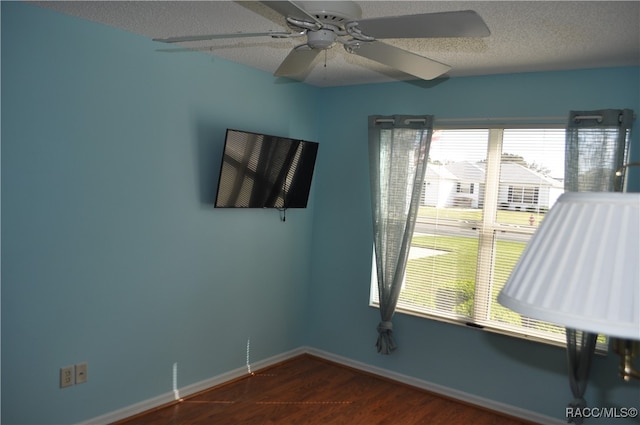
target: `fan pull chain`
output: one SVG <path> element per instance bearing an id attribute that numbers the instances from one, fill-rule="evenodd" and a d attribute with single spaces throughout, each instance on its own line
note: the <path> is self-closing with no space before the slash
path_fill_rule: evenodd
<path id="1" fill-rule="evenodd" d="M 327 78 L 327 51 L 325 48 L 324 53 L 324 72 L 323 79 L 326 80 Z"/>

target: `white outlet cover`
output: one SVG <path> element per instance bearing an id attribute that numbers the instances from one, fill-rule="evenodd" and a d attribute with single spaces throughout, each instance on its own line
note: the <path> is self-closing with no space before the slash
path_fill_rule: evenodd
<path id="1" fill-rule="evenodd" d="M 65 388 L 74 385 L 75 381 L 74 366 L 68 366 L 60 368 L 60 388 Z"/>

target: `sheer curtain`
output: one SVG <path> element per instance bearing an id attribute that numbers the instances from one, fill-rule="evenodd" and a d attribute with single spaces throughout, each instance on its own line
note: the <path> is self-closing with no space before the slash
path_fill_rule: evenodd
<path id="1" fill-rule="evenodd" d="M 567 131 L 565 159 L 565 191 L 623 191 L 624 175 L 616 176 L 616 170 L 622 170 L 628 153 L 629 135 L 633 119 L 633 110 L 599 110 L 595 111 L 571 111 Z M 566 329 L 567 347 L 570 386 L 574 399 L 568 406 L 575 408 L 587 407 L 584 395 L 586 390 L 591 362 L 594 354 L 597 335 L 573 329 Z M 569 418 L 569 422 L 582 423 L 583 419 L 579 417 Z"/>
<path id="2" fill-rule="evenodd" d="M 394 314 L 403 279 L 421 196 L 433 126 L 433 116 L 369 116 L 369 150 L 374 249 L 377 274 L 381 320 L 377 328 L 379 334 L 376 346 L 379 353 L 389 354 L 397 347 L 392 335 L 393 329 L 391 320 Z"/>

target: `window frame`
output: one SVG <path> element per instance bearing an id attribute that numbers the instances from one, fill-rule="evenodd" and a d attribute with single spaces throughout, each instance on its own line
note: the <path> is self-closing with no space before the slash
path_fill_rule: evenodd
<path id="1" fill-rule="evenodd" d="M 529 205 L 534 206 L 539 204 L 539 186 L 513 185 L 508 185 L 508 193 L 507 198 L 509 203 L 519 204 L 524 206 Z"/>
<path id="2" fill-rule="evenodd" d="M 501 159 L 489 161 L 489 155 L 502 156 L 502 140 L 504 136 L 503 131 L 509 129 L 561 129 L 566 131 L 567 127 L 566 122 L 547 122 L 549 119 L 543 119 L 539 122 L 530 122 L 526 119 L 522 119 L 525 123 L 496 120 L 495 122 L 483 121 L 476 123 L 463 123 L 457 120 L 452 120 L 448 123 L 436 121 L 434 127 L 434 133 L 439 130 L 487 129 L 489 133 L 487 143 L 487 163 L 494 166 L 492 170 L 487 166 L 487 177 L 479 186 L 485 186 L 484 194 L 485 198 L 481 207 L 483 220 L 491 220 L 491 223 L 483 223 L 483 228 L 495 233 L 504 230 L 514 233 L 522 233 L 532 235 L 531 231 L 526 231 L 496 222 L 494 218 L 487 219 L 484 217 L 496 217 L 496 212 L 500 207 L 497 200 L 500 189 L 500 171 Z M 454 315 L 449 316 L 443 313 L 435 314 L 416 308 L 407 308 L 399 301 L 395 312 L 437 321 L 476 329 L 559 347 L 566 348 L 566 341 L 554 340 L 543 336 L 541 332 L 523 332 L 523 328 L 515 326 L 511 327 L 505 323 L 501 323 L 499 327 L 477 319 L 475 311 L 471 321 L 464 321 Z M 370 288 L 369 306 L 379 308 L 377 300 L 377 283 L 375 261 L 375 250 L 372 248 L 372 268 Z M 526 198 L 525 189 L 533 189 L 534 204 L 539 205 L 540 199 L 538 187 L 522 185 L 521 199 Z M 487 257 L 494 255 L 495 251 L 495 239 L 483 241 L 483 235 L 479 233 L 478 244 L 493 244 L 492 248 L 484 251 Z M 604 342 L 599 341 L 596 346 L 596 353 L 605 355 L 608 351 L 608 338 Z M 474 308 L 482 308 L 482 302 L 490 302 L 491 292 L 490 288 L 484 288 L 486 300 L 481 302 L 478 307 L 474 301 Z M 496 190 L 490 191 L 495 199 L 486 199 L 486 188 L 490 185 L 495 185 Z M 459 190 L 468 186 L 468 181 L 456 186 L 456 193 L 463 193 Z M 483 261 L 491 261 L 491 259 L 479 256 L 477 262 L 479 270 Z M 478 286 L 479 280 L 490 283 L 490 279 L 476 279 L 475 292 L 483 288 Z M 485 273 L 492 273 L 493 267 L 483 268 Z M 499 141 L 495 139 L 499 131 Z M 530 204 L 522 203 L 524 207 Z"/>

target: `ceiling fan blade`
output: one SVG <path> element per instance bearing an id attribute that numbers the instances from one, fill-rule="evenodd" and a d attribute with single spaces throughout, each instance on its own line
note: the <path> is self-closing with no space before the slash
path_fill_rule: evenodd
<path id="1" fill-rule="evenodd" d="M 287 76 L 294 76 L 302 74 L 306 72 L 315 58 L 319 55 L 320 50 L 308 48 L 306 45 L 301 45 L 293 49 L 284 60 L 274 74 L 276 77 Z"/>
<path id="2" fill-rule="evenodd" d="M 292 33 L 286 32 L 264 32 L 254 33 L 236 32 L 238 33 L 222 34 L 201 35 L 193 36 L 184 36 L 164 38 L 155 38 L 152 40 L 165 43 L 173 43 L 197 41 L 207 40 L 222 39 L 235 38 L 252 37 L 269 36 L 274 38 L 287 37 L 292 35 Z"/>
<path id="3" fill-rule="evenodd" d="M 440 76 L 450 70 L 450 66 L 441 63 L 402 49 L 377 41 L 362 43 L 359 47 L 353 50 L 353 53 L 394 68 L 409 74 L 425 80 L 431 80 Z"/>
<path id="4" fill-rule="evenodd" d="M 290 17 L 295 19 L 317 23 L 321 28 L 322 23 L 314 16 L 306 12 L 304 8 L 292 1 L 261 1 L 262 4 L 270 8 L 285 17 L 285 18 Z"/>
<path id="5" fill-rule="evenodd" d="M 448 37 L 485 37 L 490 35 L 490 31 L 484 21 L 475 11 L 460 11 L 433 13 L 392 17 L 384 17 L 360 20 L 358 22 L 358 27 L 362 33 L 378 39 L 391 38 L 425 38 Z"/>

